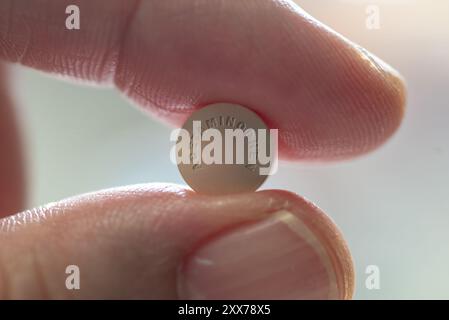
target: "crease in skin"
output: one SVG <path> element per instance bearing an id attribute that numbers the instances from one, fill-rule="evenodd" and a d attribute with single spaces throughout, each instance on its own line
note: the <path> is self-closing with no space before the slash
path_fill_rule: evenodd
<path id="1" fill-rule="evenodd" d="M 15 62 L 21 65 L 23 61 L 27 55 L 28 52 L 31 44 L 31 32 L 32 28 L 30 26 L 28 22 L 25 18 L 22 22 L 21 27 L 25 28 L 27 32 L 23 32 L 27 35 L 21 38 L 25 40 L 23 45 L 23 49 L 20 51 L 16 51 L 16 57 Z M 15 8 L 15 2 L 14 0 L 10 0 L 6 2 L 10 3 L 9 4 L 9 14 L 7 26 L 7 31 L 6 35 L 8 35 L 11 29 L 12 29 L 13 19 L 12 19 Z"/>
<path id="2" fill-rule="evenodd" d="M 138 11 L 142 0 L 134 0 L 132 7 L 125 21 L 124 26 L 122 33 L 119 37 L 118 44 L 119 46 L 117 52 L 116 62 L 113 69 L 110 81 L 116 86 L 117 81 L 116 76 L 117 78 L 118 70 L 120 67 L 120 63 L 122 59 L 125 47 L 126 40 L 130 31 L 134 18 Z M 104 53 L 107 54 L 107 52 Z"/>
<path id="3" fill-rule="evenodd" d="M 39 288 L 39 297 L 44 300 L 50 299 L 51 295 L 50 293 L 51 291 L 48 285 L 46 285 L 50 283 L 46 275 L 44 265 L 46 264 L 41 260 L 40 256 L 35 248 L 31 248 L 31 253 L 30 255 L 31 259 L 30 263 L 32 267 L 30 269 L 34 271 L 34 278 L 37 284 L 37 288 Z"/>
<path id="4" fill-rule="evenodd" d="M 4 260 L 2 251 L 0 249 L 0 300 L 9 300 L 9 292 L 11 292 L 11 285 L 9 277 L 7 275 L 6 264 Z"/>
<path id="5" fill-rule="evenodd" d="M 2 37 L 4 37 L 10 33 L 12 24 L 11 17 L 12 19 L 13 8 L 14 2 L 11 0 L 6 0 L 7 5 L 9 14 L 8 13 L 6 20 L 7 18 L 6 26 L 4 34 L 2 34 Z"/>

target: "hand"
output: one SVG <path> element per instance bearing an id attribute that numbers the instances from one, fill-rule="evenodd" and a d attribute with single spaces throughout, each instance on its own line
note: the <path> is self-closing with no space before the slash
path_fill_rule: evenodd
<path id="1" fill-rule="evenodd" d="M 290 1 L 260 0 L 231 1 L 217 0 L 79 0 L 75 1 L 3 0 L 0 4 L 0 58 L 51 73 L 118 88 L 135 103 L 163 120 L 179 126 L 194 109 L 213 102 L 233 102 L 255 109 L 272 128 L 279 128 L 279 153 L 287 160 L 329 160 L 349 158 L 373 150 L 391 136 L 399 125 L 404 111 L 404 86 L 398 74 L 384 63 L 315 20 Z M 272 190 L 238 195 L 213 197 L 197 194 L 183 187 L 166 184 L 147 184 L 113 189 L 76 197 L 0 219 L 0 298 L 147 298 L 166 299 L 187 298 L 348 299 L 353 295 L 354 273 L 349 250 L 335 224 L 315 206 L 301 197 L 285 191 Z M 4 216 L 23 210 L 25 193 L 20 141 L 3 75 L 0 95 L 0 213 Z M 65 28 L 65 7 L 74 1 L 81 9 L 81 30 L 70 31 Z M 73 263 L 80 267 L 81 289 L 70 291 L 65 286 L 65 268 Z"/>

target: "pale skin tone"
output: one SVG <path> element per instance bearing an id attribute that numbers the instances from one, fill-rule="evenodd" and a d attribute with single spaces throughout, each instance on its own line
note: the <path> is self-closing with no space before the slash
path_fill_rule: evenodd
<path id="1" fill-rule="evenodd" d="M 140 107 L 148 110 L 161 120 L 179 127 L 194 109 L 210 103 L 226 101 L 247 106 L 260 114 L 270 127 L 279 129 L 280 156 L 290 161 L 322 161 L 351 158 L 375 149 L 388 139 L 399 126 L 404 113 L 405 97 L 403 82 L 394 70 L 313 19 L 290 1 L 260 0 L 232 1 L 208 0 L 132 0 L 76 0 L 82 11 L 81 30 L 70 33 L 64 28 L 66 1 L 4 0 L 0 2 L 0 59 L 8 63 L 17 63 L 46 72 L 102 85 L 115 86 Z M 238 297 L 239 291 L 218 292 L 204 288 L 209 280 L 216 281 L 229 276 L 226 259 L 217 255 L 208 245 L 223 234 L 266 219 L 277 212 L 286 210 L 308 227 L 307 235 L 301 234 L 302 226 L 294 229 L 300 237 L 324 242 L 321 261 L 334 272 L 326 280 L 307 283 L 309 292 L 316 292 L 318 298 L 349 298 L 353 295 L 354 275 L 349 249 L 334 223 L 316 207 L 301 197 L 285 191 L 271 190 L 242 195 L 211 197 L 199 195 L 181 186 L 154 184 L 123 187 L 76 197 L 40 208 L 27 211 L 22 149 L 14 115 L 13 97 L 8 94 L 8 75 L 3 67 L 0 82 L 0 216 L 4 217 L 0 222 L 0 298 L 144 298 L 169 299 L 198 297 L 179 285 L 184 277 L 204 291 L 200 297 Z M 301 289 L 303 282 L 284 281 L 285 272 L 274 283 L 287 284 L 289 288 L 265 287 L 269 282 L 251 283 L 263 292 L 274 292 L 270 298 L 306 298 Z M 76 263 L 82 271 L 82 291 L 69 291 L 64 287 L 65 266 Z M 213 273 L 194 273 L 195 264 L 189 260 L 198 251 L 219 262 Z M 306 265 L 310 259 L 288 277 L 294 277 L 310 269 L 312 279 L 317 269 Z M 270 244 L 261 240 L 257 246 L 248 245 L 255 252 Z M 238 256 L 242 247 L 237 241 L 232 256 Z M 233 261 L 231 268 L 239 274 L 239 261 Z M 220 244 L 223 255 L 228 251 Z M 278 241 L 291 241 L 271 236 Z"/>

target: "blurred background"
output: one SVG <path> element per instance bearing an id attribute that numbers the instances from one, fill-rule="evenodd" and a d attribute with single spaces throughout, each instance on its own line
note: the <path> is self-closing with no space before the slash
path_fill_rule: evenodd
<path id="1" fill-rule="evenodd" d="M 400 129 L 390 141 L 375 152 L 352 161 L 328 164 L 283 163 L 276 175 L 269 178 L 263 188 L 277 188 L 289 190 L 302 195 L 314 202 L 330 215 L 342 230 L 353 254 L 357 273 L 356 298 L 361 299 L 449 299 L 449 17 L 449 0 L 386 0 L 382 1 L 344 0 L 297 0 L 304 9 L 345 36 L 376 54 L 401 72 L 408 83 L 408 101 L 406 117 Z M 184 184 L 178 170 L 169 160 L 169 128 L 132 107 L 116 91 L 69 84 L 21 67 L 14 67 L 16 91 L 23 115 L 31 186 L 30 193 L 30 205 L 37 206 L 77 194 L 115 186 L 148 182 L 170 182 Z M 366 269 L 370 265 L 378 266 L 380 273 L 380 289 L 369 290 L 365 284 Z M 368 18 L 377 8 L 379 15 L 378 26 Z"/>

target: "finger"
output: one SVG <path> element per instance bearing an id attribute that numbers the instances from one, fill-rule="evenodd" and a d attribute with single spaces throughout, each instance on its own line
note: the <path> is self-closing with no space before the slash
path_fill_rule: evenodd
<path id="1" fill-rule="evenodd" d="M 223 1 L 219 0 L 166 1 L 92 0 L 63 1 L 56 0 L 3 0 L 0 5 L 0 57 L 49 72 L 102 83 L 114 84 L 135 102 L 160 117 L 179 125 L 194 109 L 209 103 L 226 101 L 245 105 L 259 113 L 271 127 L 279 129 L 279 151 L 281 156 L 293 159 L 340 159 L 364 153 L 380 145 L 398 128 L 403 115 L 405 99 L 404 86 L 397 72 L 383 62 L 315 20 L 290 1 L 272 0 Z M 81 30 L 70 31 L 65 28 L 65 7 L 74 2 L 81 9 Z"/>
<path id="2" fill-rule="evenodd" d="M 18 132 L 18 123 L 12 105 L 11 100 L 6 91 L 5 74 L 4 66 L 0 63 L 0 218 L 13 213 L 16 213 L 24 209 L 25 195 L 23 164 L 20 139 Z"/>
<path id="3" fill-rule="evenodd" d="M 279 191 L 267 191 L 232 196 L 210 197 L 202 196 L 174 185 L 151 184 L 104 191 L 74 198 L 7 218 L 0 222 L 0 295 L 4 298 L 106 298 L 193 299 L 199 298 L 248 299 L 349 299 L 353 292 L 353 267 L 348 249 L 334 223 L 317 208 L 305 200 L 290 193 Z M 65 270 L 68 265 L 78 265 L 80 273 L 79 290 L 67 291 Z"/>

